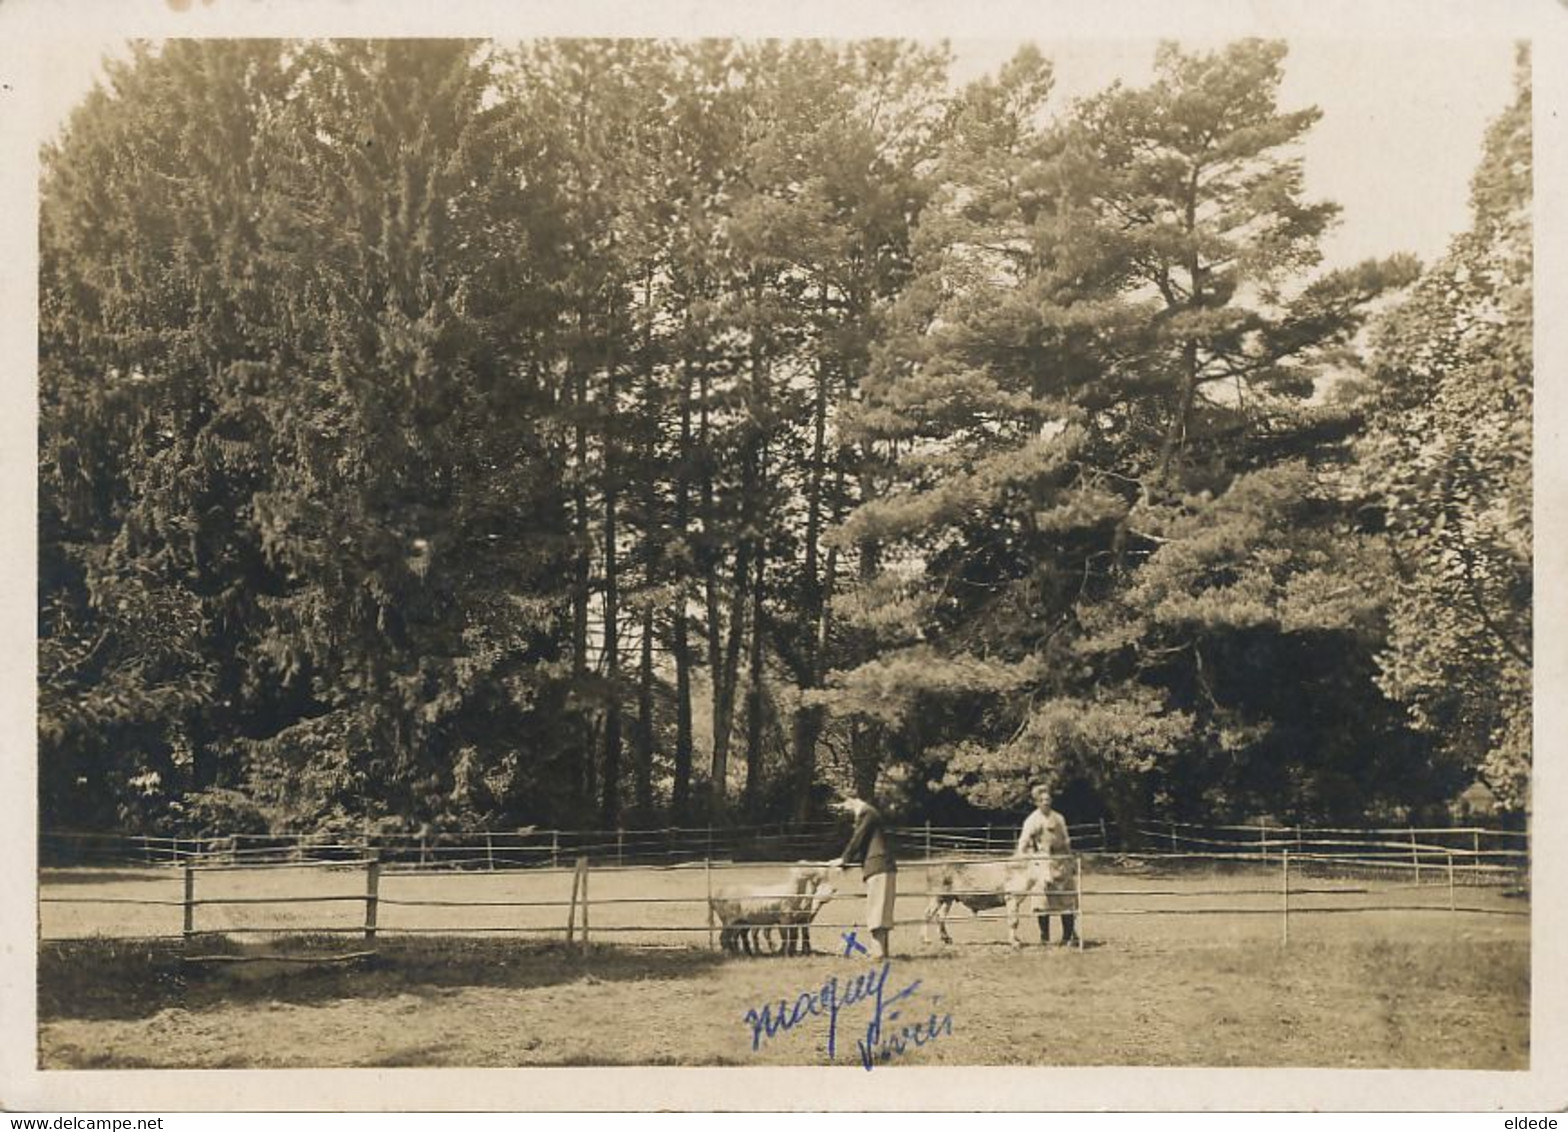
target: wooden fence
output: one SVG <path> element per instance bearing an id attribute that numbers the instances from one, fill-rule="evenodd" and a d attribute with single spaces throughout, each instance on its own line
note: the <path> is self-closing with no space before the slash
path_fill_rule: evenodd
<path id="1" fill-rule="evenodd" d="M 40 862 L 46 866 L 214 863 L 350 862 L 375 856 L 387 870 L 559 868 L 584 856 L 594 865 L 698 863 L 704 860 L 784 861 L 835 856 L 847 830 L 841 823 L 824 822 L 791 826 L 671 827 L 652 830 L 585 830 L 443 831 L 339 837 L 315 835 L 243 834 L 189 838 L 46 831 L 40 835 Z M 1139 822 L 1129 844 L 1115 826 L 1100 821 L 1070 825 L 1074 847 L 1082 851 L 1175 854 L 1203 851 L 1256 853 L 1265 860 L 1285 851 L 1409 861 L 1416 866 L 1441 867 L 1451 852 L 1474 873 L 1484 864 L 1515 870 L 1525 863 L 1528 838 L 1524 832 L 1471 826 L 1340 829 L 1280 826 L 1271 824 L 1203 826 L 1171 821 Z M 1011 851 L 1017 837 L 1017 823 L 941 827 L 928 823 L 903 827 L 897 834 L 904 853 L 990 853 Z"/>
<path id="2" fill-rule="evenodd" d="M 496 898 L 453 895 L 388 895 L 384 864 L 375 857 L 348 860 L 253 863 L 200 862 L 193 854 L 181 864 L 182 899 L 137 896 L 61 895 L 73 886 L 44 887 L 41 905 L 178 906 L 182 930 L 143 933 L 184 937 L 189 955 L 196 941 L 231 935 L 359 937 L 364 948 L 341 958 L 373 954 L 378 938 L 390 935 L 502 933 L 556 939 L 583 949 L 593 940 L 634 933 L 644 940 L 703 936 L 714 947 L 715 929 L 709 910 L 716 886 L 728 872 L 766 870 L 769 866 L 703 859 L 701 888 L 695 882 L 696 865 L 593 864 L 587 854 L 553 867 L 494 868 L 462 880 L 455 873 L 403 871 L 409 882 L 429 887 L 498 883 L 510 877 L 547 890 L 522 900 L 502 891 Z M 1415 861 L 1376 852 L 1363 857 L 1279 845 L 1267 851 L 1191 851 L 1134 857 L 1096 852 L 1075 853 L 1073 904 L 1082 917 L 1210 914 L 1279 916 L 1281 941 L 1288 943 L 1293 918 L 1333 912 L 1443 911 L 1451 915 L 1528 915 L 1528 908 L 1479 904 L 1464 881 L 1478 870 L 1493 884 L 1519 884 L 1523 875 L 1515 866 L 1465 858 L 1463 850 L 1418 844 Z M 203 910 L 221 907 L 273 907 L 323 904 L 356 905 L 364 912 L 350 923 L 214 923 Z M 923 866 L 1005 859 L 1011 851 L 976 847 L 965 853 L 906 859 L 906 875 Z M 1245 885 L 1173 885 L 1170 879 L 1193 867 L 1211 873 L 1234 869 L 1245 873 Z M 291 892 L 255 894 L 223 890 L 217 882 L 226 875 L 276 888 L 280 877 Z M 440 921 L 433 924 L 388 923 L 387 910 L 422 909 Z M 363 877 L 352 891 L 312 892 L 311 875 L 341 880 Z M 682 874 L 680 895 L 650 895 L 655 874 Z M 476 923 L 462 912 L 511 915 L 508 923 Z M 928 899 L 934 892 L 923 883 L 900 894 Z M 633 924 L 606 922 L 627 908 L 636 910 Z M 607 894 L 591 895 L 590 878 L 603 878 Z M 900 925 L 922 925 L 924 919 L 902 919 Z M 1413 891 L 1429 898 L 1410 902 Z"/>
<path id="3" fill-rule="evenodd" d="M 1473 874 L 1486 866 L 1516 869 L 1526 867 L 1528 835 L 1521 831 L 1476 827 L 1409 827 L 1363 828 L 1288 827 L 1265 824 L 1205 826 L 1169 821 L 1140 823 L 1137 830 L 1149 850 L 1174 854 L 1196 851 L 1255 852 L 1262 859 L 1277 858 L 1284 852 L 1328 858 L 1339 856 L 1394 865 L 1406 862 L 1419 873 L 1421 867 L 1442 868 L 1453 858 Z"/>

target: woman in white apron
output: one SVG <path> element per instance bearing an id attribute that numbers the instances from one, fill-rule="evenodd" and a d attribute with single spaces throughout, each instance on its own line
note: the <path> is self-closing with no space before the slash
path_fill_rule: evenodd
<path id="1" fill-rule="evenodd" d="M 1016 851 L 1019 856 L 1048 857 L 1035 863 L 1043 875 L 1039 892 L 1032 899 L 1043 944 L 1050 941 L 1050 914 L 1061 915 L 1063 931 L 1062 945 L 1067 945 L 1078 941 L 1075 926 L 1075 896 L 1069 875 L 1067 859 L 1071 852 L 1070 838 L 1065 818 L 1053 809 L 1051 790 L 1043 784 L 1036 784 L 1031 792 L 1037 808 L 1025 819 Z"/>

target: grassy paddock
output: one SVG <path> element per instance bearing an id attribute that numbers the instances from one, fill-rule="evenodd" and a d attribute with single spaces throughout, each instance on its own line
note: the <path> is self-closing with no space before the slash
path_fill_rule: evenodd
<path id="1" fill-rule="evenodd" d="M 345 965 L 183 964 L 176 942 L 99 939 L 42 944 L 39 975 L 40 1063 L 45 1068 L 828 1064 L 826 1020 L 810 1017 L 753 1051 L 747 1011 L 874 970 L 862 957 L 730 959 L 704 949 L 592 947 L 586 954 L 555 945 L 458 935 L 383 939 L 377 958 Z M 1529 954 L 1527 938 L 1454 930 L 1440 937 L 1364 931 L 1280 945 L 1191 929 L 1185 918 L 1180 931 L 1071 951 L 1035 946 L 1016 952 L 998 943 L 923 948 L 907 932 L 897 937 L 887 991 L 921 981 L 901 1006 L 904 1022 L 952 1015 L 951 1032 L 901 1057 L 898 1064 L 1251 1066 L 1519 1069 L 1529 1065 Z M 840 1012 L 836 1064 L 855 1066 L 870 1007 L 859 1003 Z M 294 951 L 340 949 L 343 941 L 290 941 Z"/>
<path id="2" fill-rule="evenodd" d="M 851 872 L 813 929 L 815 957 L 734 959 L 709 949 L 705 899 L 709 886 L 776 882 L 782 867 L 595 870 L 590 879 L 592 945 L 586 954 L 562 946 L 571 872 L 383 873 L 376 958 L 345 963 L 182 961 L 179 937 L 183 883 L 179 869 L 44 871 L 43 896 L 157 899 L 167 904 L 42 903 L 38 1054 L 44 1067 L 210 1067 L 829 1064 L 826 1022 L 813 1017 L 753 1049 L 746 1012 L 871 970 L 865 958 L 845 959 L 842 933 L 860 919 L 861 884 Z M 1419 888 L 1398 872 L 1294 876 L 1288 947 L 1282 945 L 1279 861 L 1199 869 L 1105 859 L 1085 863 L 1084 951 L 1007 947 L 1000 914 L 952 913 L 953 948 L 920 942 L 926 872 L 916 864 L 901 871 L 891 988 L 921 981 L 900 1022 L 952 1016 L 951 1032 L 898 1059 L 907 1064 L 1259 1066 L 1519 1069 L 1529 1064 L 1529 920 L 1521 893 L 1492 887 L 1450 893 L 1445 877 L 1428 869 Z M 210 904 L 196 909 L 194 954 L 341 955 L 367 946 L 355 931 L 311 935 L 312 929 L 363 925 L 363 902 Z M 300 868 L 199 874 L 197 899 L 362 895 L 364 869 Z M 842 1010 L 835 1062 L 853 1066 L 869 1007 Z M 222 934 L 246 926 L 285 934 Z"/>

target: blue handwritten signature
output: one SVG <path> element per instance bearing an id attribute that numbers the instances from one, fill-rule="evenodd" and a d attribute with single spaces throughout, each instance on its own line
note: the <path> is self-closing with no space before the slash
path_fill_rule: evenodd
<path id="1" fill-rule="evenodd" d="M 792 1001 L 786 997 L 746 1011 L 743 1018 L 751 1031 L 753 1052 L 759 1051 L 766 1043 L 816 1018 L 827 1020 L 827 1059 L 836 1060 L 841 1013 L 865 1003 L 870 1012 L 862 1037 L 856 1039 L 856 1049 L 863 1067 L 867 1070 L 953 1033 L 952 1013 L 939 1014 L 936 1009 L 941 996 L 932 996 L 928 1016 L 918 1021 L 895 1026 L 913 1003 L 915 993 L 923 983 L 918 979 L 894 991 L 888 990 L 893 963 L 885 959 L 878 967 L 842 982 L 837 975 L 830 978 L 820 988 L 802 991 Z"/>

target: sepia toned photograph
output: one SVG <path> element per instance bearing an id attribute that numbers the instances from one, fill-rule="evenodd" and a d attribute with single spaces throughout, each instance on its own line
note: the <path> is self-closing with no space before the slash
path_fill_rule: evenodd
<path id="1" fill-rule="evenodd" d="M 836 1069 L 837 1108 L 931 1068 L 1532 1071 L 1537 819 L 1534 782 L 1534 45 L 1518 35 L 1425 39 L 1115 34 L 1053 38 L 1044 27 L 1007 36 L 157 36 L 96 41 L 59 76 L 36 167 L 36 905 L 36 1013 L 28 1059 L 60 1089 L 83 1069 Z M 733 1087 L 688 1102 L 699 1109 L 756 1107 Z M 642 1108 L 632 1092 L 577 1105 Z"/>

